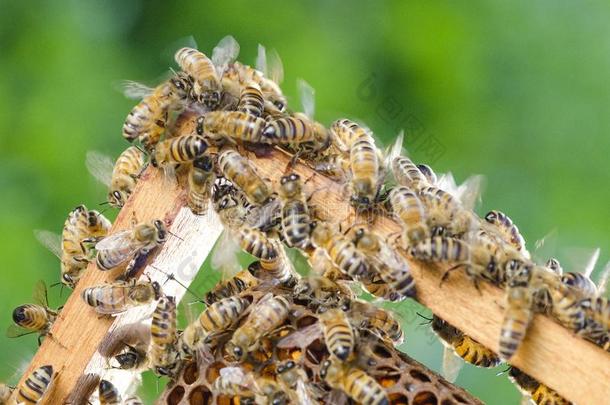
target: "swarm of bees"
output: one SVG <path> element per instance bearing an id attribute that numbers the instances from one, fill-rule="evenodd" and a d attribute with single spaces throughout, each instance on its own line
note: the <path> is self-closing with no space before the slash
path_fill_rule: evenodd
<path id="1" fill-rule="evenodd" d="M 448 282 L 450 272 L 462 268 L 475 286 L 487 281 L 505 290 L 505 315 L 497 354 L 435 315 L 428 321 L 445 347 L 444 375 L 453 382 L 462 363 L 456 363 L 456 356 L 478 367 L 494 367 L 512 359 L 526 334 L 533 313 L 545 313 L 580 336 L 610 351 L 610 304 L 604 295 L 610 265 L 596 286 L 586 273 L 564 272 L 555 258 L 542 265 L 533 260 L 517 227 L 506 214 L 493 210 L 480 219 L 472 210 L 479 196 L 480 178 L 475 176 L 458 187 L 450 174 L 438 177 L 428 165 L 415 163 L 402 153 L 402 134 L 384 153 L 371 130 L 362 124 L 342 117 L 328 127 L 314 120 L 314 90 L 304 81 L 297 82 L 304 111 L 291 111 L 279 86 L 284 72 L 276 53 L 267 61 L 266 48 L 259 46 L 256 69 L 238 62 L 239 44 L 228 36 L 215 47 L 210 58 L 195 48 L 181 48 L 174 56 L 180 70 L 153 89 L 129 82 L 125 94 L 141 99 L 124 121 L 122 135 L 131 144 L 115 161 L 95 151 L 87 154 L 87 165 L 92 174 L 109 188 L 107 204 L 121 209 L 127 202 L 143 172 L 149 165 L 186 188 L 186 202 L 194 215 L 217 214 L 225 229 L 225 240 L 212 261 L 221 268 L 240 250 L 252 256 L 255 261 L 202 295 L 206 308 L 180 329 L 177 323 L 178 303 L 156 282 L 135 276 L 151 251 L 162 247 L 170 233 L 165 221 L 134 222 L 131 229 L 110 234 L 111 223 L 100 213 L 81 205 L 69 213 L 60 238 L 44 230 L 36 236 L 61 259 L 60 282 L 73 289 L 91 261 L 103 272 L 127 265 L 123 274 L 112 283 L 84 288 L 82 301 L 100 315 L 114 315 L 140 305 L 154 305 L 151 324 L 132 324 L 104 354 L 110 367 L 137 372 L 149 370 L 172 381 L 162 398 L 165 404 L 187 403 L 304 404 L 352 402 L 366 404 L 479 403 L 474 398 L 395 350 L 403 339 L 402 327 L 393 313 L 356 296 L 357 285 L 379 300 L 396 302 L 417 297 L 417 287 L 411 272 L 411 261 L 447 265 L 442 279 Z M 387 216 L 401 226 L 399 235 L 378 234 L 368 223 L 357 222 L 346 228 L 317 214 L 307 182 L 293 170 L 297 160 L 342 184 L 355 215 Z M 51 338 L 49 331 L 59 311 L 48 308 L 45 284 L 38 284 L 35 291 L 36 303 L 16 307 L 9 337 L 35 332 Z M 276 148 L 294 155 L 276 187 L 260 174 L 248 155 L 264 156 Z M 516 368 L 510 368 L 509 377 L 536 403 L 570 403 L 555 392 Z M 20 402 L 38 403 L 55 376 L 51 365 L 38 368 L 16 392 Z M 96 398 L 103 404 L 141 404 L 137 397 L 123 398 L 110 381 L 98 377 Z M 311 273 L 305 277 L 295 271 L 287 248 L 297 249 L 308 261 Z M 192 122 L 192 134 L 176 129 L 183 121 Z M 13 390 L 2 385 L 0 405 Z"/>

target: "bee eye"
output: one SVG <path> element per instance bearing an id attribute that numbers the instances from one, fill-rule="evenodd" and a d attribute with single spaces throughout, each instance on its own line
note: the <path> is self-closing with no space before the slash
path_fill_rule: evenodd
<path id="1" fill-rule="evenodd" d="M 286 367 L 288 368 L 292 368 L 296 366 L 295 365 L 294 361 L 290 361 L 286 363 Z"/>
<path id="2" fill-rule="evenodd" d="M 236 356 L 240 358 L 243 354 L 243 352 L 241 348 L 237 346 L 233 348 L 233 351 Z"/>
<path id="3" fill-rule="evenodd" d="M 285 107 L 284 103 L 283 103 L 279 101 L 275 101 L 277 102 L 274 102 L 274 104 L 280 111 L 284 111 Z"/>

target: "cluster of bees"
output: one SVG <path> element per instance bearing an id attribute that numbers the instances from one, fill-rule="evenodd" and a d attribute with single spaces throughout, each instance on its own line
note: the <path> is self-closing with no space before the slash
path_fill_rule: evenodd
<path id="1" fill-rule="evenodd" d="M 188 205 L 197 216 L 214 211 L 221 219 L 228 239 L 257 260 L 204 295 L 207 308 L 181 331 L 177 326 L 177 302 L 163 293 L 159 283 L 135 278 L 150 252 L 168 240 L 168 224 L 161 220 L 133 224 L 130 230 L 109 234 L 111 223 L 100 213 L 80 205 L 69 214 L 60 238 L 43 231 L 37 237 L 61 259 L 61 283 L 73 289 L 90 261 L 103 272 L 127 265 L 124 274 L 112 283 L 85 288 L 82 301 L 102 315 L 115 315 L 133 307 L 155 303 L 150 327 L 135 326 L 107 356 L 112 367 L 141 371 L 146 370 L 175 379 L 189 362 L 215 358 L 219 349 L 233 364 L 221 371 L 212 388 L 215 393 L 240 397 L 245 404 L 328 403 L 330 392 L 339 392 L 360 404 L 390 404 L 381 382 L 368 374 L 364 362 L 368 335 L 394 346 L 402 340 L 402 328 L 390 312 L 358 299 L 351 287 L 357 284 L 375 297 L 394 302 L 418 296 L 408 259 L 433 264 L 447 264 L 443 280 L 454 270 L 462 268 L 476 286 L 484 280 L 506 290 L 506 310 L 497 354 L 434 315 L 430 324 L 450 352 L 479 367 L 493 367 L 512 358 L 522 341 L 534 312 L 546 313 L 580 336 L 610 351 L 610 306 L 604 294 L 607 269 L 598 286 L 584 273 L 564 272 L 555 258 L 542 265 L 532 260 L 516 225 L 502 212 L 492 211 L 480 219 L 471 209 L 478 196 L 476 178 L 458 187 L 450 176 L 437 176 L 429 166 L 415 163 L 401 154 L 402 136 L 385 153 L 380 150 L 370 129 L 349 119 L 339 119 L 327 127 L 314 120 L 314 90 L 302 80 L 298 83 L 304 112 L 291 111 L 279 85 L 283 71 L 277 57 L 268 57 L 260 46 L 256 69 L 236 61 L 240 46 L 228 36 L 214 48 L 211 58 L 194 48 L 181 48 L 174 57 L 181 70 L 153 89 L 129 82 L 126 93 L 143 98 L 126 117 L 122 137 L 143 146 L 131 145 L 114 161 L 98 153 L 87 154 L 89 170 L 109 188 L 108 204 L 119 209 L 127 202 L 141 174 L 150 164 L 172 178 L 185 179 Z M 401 226 L 401 234 L 385 238 L 366 224 L 351 225 L 346 231 L 319 217 L 310 203 L 312 192 L 306 192 L 307 181 L 292 170 L 298 160 L 344 185 L 355 213 L 372 212 L 392 218 Z M 329 353 L 316 376 L 305 373 L 294 363 L 277 365 L 273 375 L 263 372 L 270 349 L 262 344 L 268 336 L 278 336 L 279 347 L 288 340 L 321 338 Z M 16 307 L 8 334 L 13 337 L 34 331 L 46 337 L 58 312 L 47 307 L 45 284 L 38 284 L 35 293 L 38 303 Z M 294 154 L 276 190 L 259 174 L 245 152 L 264 155 L 277 147 Z M 17 391 L 17 403 L 38 403 L 54 377 L 52 365 L 39 367 Z M 514 367 L 508 373 L 521 390 L 537 403 L 569 403 L 557 393 Z M 287 321 L 295 317 L 294 305 L 303 304 L 318 315 L 318 321 L 303 329 L 285 328 Z M 137 398 L 123 400 L 109 381 L 99 381 L 98 397 L 102 404 L 137 403 Z M 311 275 L 304 277 L 295 271 L 285 248 L 300 250 L 311 266 Z M 177 117 L 194 120 L 194 132 L 183 134 L 177 129 Z"/>

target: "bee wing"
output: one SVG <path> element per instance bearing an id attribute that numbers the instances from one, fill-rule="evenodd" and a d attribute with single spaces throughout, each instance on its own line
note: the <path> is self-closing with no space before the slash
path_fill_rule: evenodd
<path id="1" fill-rule="evenodd" d="M 61 258 L 62 253 L 61 242 L 62 244 L 62 239 L 61 235 L 52 232 L 47 230 L 34 230 L 34 234 L 37 240 L 57 257 Z"/>
<path id="2" fill-rule="evenodd" d="M 297 87 L 303 111 L 310 119 L 313 119 L 315 112 L 315 91 L 313 87 L 309 83 L 302 79 L 297 79 Z"/>
<path id="3" fill-rule="evenodd" d="M 243 385 L 247 380 L 247 375 L 241 367 L 225 367 L 220 370 L 220 377 L 227 381 L 228 381 L 234 384 Z"/>
<path id="4" fill-rule="evenodd" d="M 298 380 L 297 381 L 296 390 L 296 394 L 299 401 L 299 404 L 304 405 L 315 405 L 316 401 L 312 399 L 312 398 L 307 388 L 307 386 L 305 382 L 301 379 L 300 379 Z"/>
<path id="5" fill-rule="evenodd" d="M 281 216 L 281 203 L 279 199 L 275 199 L 262 206 L 257 206 L 252 209 L 248 214 L 247 221 L 250 226 L 254 228 L 260 228 L 273 222 L 277 218 Z"/>
<path id="6" fill-rule="evenodd" d="M 233 36 L 228 35 L 221 39 L 218 44 L 213 50 L 211 59 L 216 68 L 218 74 L 222 75 L 230 63 L 236 60 L 238 56 L 240 51 L 240 46 Z"/>
<path id="7" fill-rule="evenodd" d="M 388 147 L 385 154 L 384 164 L 386 168 L 386 170 L 391 171 L 392 166 L 392 162 L 403 154 L 404 130 L 401 130 L 397 135 L 395 140 L 393 144 Z"/>
<path id="8" fill-rule="evenodd" d="M 125 248 L 126 246 L 130 246 L 134 245 L 131 240 L 131 230 L 123 230 L 108 236 L 103 239 L 95 245 L 95 249 L 99 251 L 104 250 L 112 250 L 120 248 Z M 133 250 L 135 251 L 137 247 L 133 246 Z"/>
<path id="9" fill-rule="evenodd" d="M 461 358 L 460 358 L 454 354 L 452 349 L 444 345 L 443 346 L 443 350 L 442 373 L 443 377 L 450 382 L 453 383 L 455 382 L 464 363 Z"/>
<path id="10" fill-rule="evenodd" d="M 281 339 L 278 343 L 277 347 L 280 348 L 303 347 L 307 346 L 314 341 L 322 336 L 322 330 L 318 322 L 301 329 L 293 332 Z"/>
<path id="11" fill-rule="evenodd" d="M 457 188 L 456 192 L 456 196 L 461 202 L 463 207 L 470 210 L 474 209 L 481 201 L 481 197 L 482 191 L 484 187 L 485 177 L 481 175 L 473 175 L 468 178 L 461 184 Z"/>
<path id="12" fill-rule="evenodd" d="M 600 248 L 596 248 L 592 253 L 584 269 L 583 270 L 583 274 L 589 277 L 592 273 L 596 265 L 599 258 L 600 252 Z"/>
<path id="13" fill-rule="evenodd" d="M 598 248 L 593 250 L 584 248 L 565 248 L 567 265 L 563 268 L 571 272 L 581 272 L 584 276 L 589 277 L 594 269 L 600 254 L 600 249 Z"/>
<path id="14" fill-rule="evenodd" d="M 608 262 L 605 266 L 601 273 L 599 277 L 597 286 L 598 288 L 598 295 L 600 296 L 604 296 L 606 292 L 607 285 L 608 279 L 610 275 L 610 262 Z"/>
<path id="15" fill-rule="evenodd" d="M 112 180 L 112 174 L 114 167 L 114 161 L 108 156 L 96 151 L 88 151 L 86 155 L 86 159 L 85 163 L 88 170 L 97 180 L 109 188 Z"/>
<path id="16" fill-rule="evenodd" d="M 240 247 L 231 236 L 228 231 L 223 231 L 222 236 L 217 242 L 214 248 L 214 251 L 212 255 L 211 264 L 213 268 L 221 272 L 224 280 L 232 277 L 239 272 L 241 268 L 237 256 L 240 251 Z"/>
<path id="17" fill-rule="evenodd" d="M 6 336 L 9 338 L 15 338 L 23 336 L 30 334 L 35 333 L 35 331 L 32 331 L 15 324 L 10 324 L 12 325 L 9 325 L 6 331 Z"/>
<path id="18" fill-rule="evenodd" d="M 129 80 L 123 80 L 120 85 L 121 91 L 126 98 L 130 99 L 139 100 L 144 98 L 150 95 L 154 92 L 154 88 L 150 87 L 138 82 Z"/>
<path id="19" fill-rule="evenodd" d="M 33 294 L 32 296 L 35 303 L 40 305 L 46 307 L 48 306 L 48 302 L 47 289 L 45 282 L 43 280 L 39 280 L 34 284 Z"/>
<path id="20" fill-rule="evenodd" d="M 266 77 L 268 73 L 267 66 L 267 60 L 266 51 L 265 47 L 261 44 L 258 44 L 258 51 L 256 60 L 255 65 L 256 70 L 262 72 Z"/>
<path id="21" fill-rule="evenodd" d="M 284 74 L 283 65 L 280 57 L 276 50 L 272 50 L 269 54 L 268 67 L 269 73 L 268 77 L 278 84 L 281 84 L 284 78 Z"/>

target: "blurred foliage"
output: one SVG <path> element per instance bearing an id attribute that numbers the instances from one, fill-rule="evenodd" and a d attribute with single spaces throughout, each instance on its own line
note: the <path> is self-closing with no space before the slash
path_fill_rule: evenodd
<path id="1" fill-rule="evenodd" d="M 154 83 L 173 63 L 171 56 L 181 38 L 193 35 L 204 52 L 208 52 L 223 35 L 233 34 L 242 45 L 241 60 L 253 64 L 258 42 L 277 50 L 283 59 L 286 75 L 283 87 L 293 103 L 297 103 L 295 78 L 306 78 L 317 90 L 317 118 L 326 124 L 343 115 L 365 121 L 386 145 L 403 126 L 407 131 L 407 150 L 417 161 L 433 161 L 436 171 L 452 171 L 460 181 L 474 172 L 488 176 L 482 211 L 498 207 L 513 217 L 533 249 L 534 241 L 556 228 L 556 242 L 547 244 L 546 252 L 575 265 L 582 259 L 581 248 L 610 245 L 608 208 L 610 172 L 607 168 L 610 121 L 610 25 L 610 5 L 604 1 L 562 2 L 543 0 L 535 2 L 317 1 L 288 2 L 88 1 L 0 1 L 0 11 L 0 237 L 4 282 L 0 284 L 1 326 L 10 324 L 10 309 L 27 300 L 34 282 L 43 277 L 49 284 L 57 280 L 58 261 L 32 238 L 33 228 L 60 230 L 67 212 L 82 201 L 92 207 L 104 199 L 105 191 L 86 172 L 83 161 L 87 149 L 97 149 L 115 156 L 126 146 L 120 135 L 121 124 L 134 102 L 123 98 L 116 88 L 122 78 Z M 505 377 L 495 377 L 496 370 L 479 370 L 466 365 L 457 382 L 490 404 L 518 403 L 518 395 Z M 415 303 L 397 308 L 407 321 L 405 351 L 435 370 L 440 368 L 441 348 L 415 315 Z M 11 341 L 2 336 L 0 340 L 0 379 L 15 383 L 17 371 L 37 350 L 34 336 Z M 143 390 L 148 403 L 155 395 L 155 379 L 147 376 Z M 438 157 L 423 146 L 427 140 L 438 142 L 444 152 Z M 197 282 L 212 285 L 209 267 Z M 52 305 L 60 305 L 59 289 L 51 290 Z"/>

